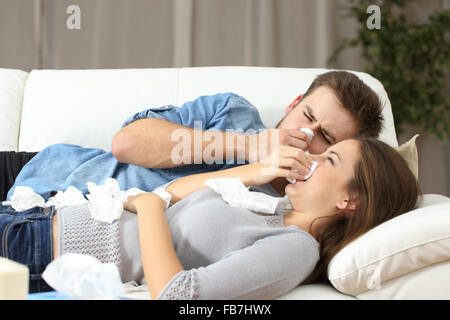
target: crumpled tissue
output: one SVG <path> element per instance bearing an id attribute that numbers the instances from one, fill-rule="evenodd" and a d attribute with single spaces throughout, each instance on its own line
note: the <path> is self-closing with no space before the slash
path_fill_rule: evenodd
<path id="1" fill-rule="evenodd" d="M 111 223 L 120 217 L 123 211 L 123 204 L 129 196 L 145 192 L 137 188 L 132 188 L 125 191 L 121 191 L 117 180 L 113 178 L 106 178 L 104 185 L 99 186 L 91 182 L 86 183 L 89 192 L 86 196 L 87 200 L 83 195 L 81 191 L 73 186 L 69 186 L 65 191 L 57 191 L 56 195 L 51 197 L 45 202 L 43 198 L 32 190 L 30 187 L 20 186 L 16 187 L 10 201 L 3 201 L 2 205 L 7 206 L 11 206 L 15 211 L 19 212 L 27 210 L 36 206 L 43 207 L 49 207 L 54 205 L 57 210 L 64 207 L 84 204 L 88 202 L 89 211 L 92 218 L 104 222 Z M 170 193 L 163 194 L 155 192 L 167 202 L 167 196 Z"/>
<path id="2" fill-rule="evenodd" d="M 67 253 L 59 257 L 48 264 L 42 275 L 43 279 L 54 289 L 63 294 L 74 298 L 83 299 L 117 299 L 123 292 L 123 286 L 117 266 L 113 263 L 101 263 L 97 258 L 87 255 L 71 253 Z"/>
<path id="3" fill-rule="evenodd" d="M 85 196 L 89 199 L 88 205 L 89 211 L 92 218 L 104 222 L 111 223 L 121 217 L 123 210 L 123 205 L 129 195 L 136 195 L 145 192 L 137 188 L 132 188 L 125 191 L 121 191 L 117 180 L 113 178 L 106 178 L 104 185 L 99 186 L 91 182 L 86 183 L 89 193 Z"/>
<path id="4" fill-rule="evenodd" d="M 308 140 L 311 141 L 314 136 L 314 133 L 311 129 L 307 128 L 301 128 L 298 130 L 305 132 L 307 135 Z M 314 172 L 317 167 L 318 164 L 317 161 L 313 161 L 310 171 L 308 175 L 304 177 L 304 181 L 305 180 L 309 179 Z M 296 183 L 296 179 L 292 178 L 285 178 L 291 183 Z M 293 170 L 291 171 L 298 172 L 296 169 L 291 169 Z M 304 153 L 309 154 L 309 150 Z"/>
<path id="5" fill-rule="evenodd" d="M 141 193 L 146 193 L 142 190 L 134 187 L 125 191 L 121 190 L 117 180 L 113 178 L 106 178 L 104 185 L 99 186 L 89 181 L 87 185 L 89 192 L 86 196 L 89 200 L 88 205 L 91 217 L 99 221 L 111 223 L 121 217 L 123 210 L 123 205 L 129 196 L 134 196 Z M 165 201 L 165 210 L 169 207 L 171 196 L 163 187 L 157 187 L 151 192 L 156 194 Z"/>
<path id="6" fill-rule="evenodd" d="M 19 212 L 24 211 L 36 206 L 44 207 L 45 201 L 42 197 L 34 192 L 30 187 L 24 186 L 17 186 L 14 191 L 13 196 L 12 194 L 9 201 L 3 201 L 2 204 L 4 206 L 11 206 L 15 211 Z"/>
<path id="7" fill-rule="evenodd" d="M 232 206 L 246 208 L 253 211 L 270 214 L 278 214 L 283 215 L 290 211 L 292 207 L 287 196 L 281 197 L 274 197 L 264 193 L 263 192 L 251 191 L 245 186 L 240 178 L 236 177 L 237 178 L 210 178 L 205 181 L 205 185 L 209 187 L 217 193 L 221 195 L 223 200 Z"/>
<path id="8" fill-rule="evenodd" d="M 66 206 L 70 206 L 83 204 L 88 202 L 86 198 L 85 198 L 80 190 L 70 185 L 65 191 L 58 191 L 54 196 L 49 198 L 45 204 L 45 208 L 54 205 L 56 209 L 59 209 Z"/>

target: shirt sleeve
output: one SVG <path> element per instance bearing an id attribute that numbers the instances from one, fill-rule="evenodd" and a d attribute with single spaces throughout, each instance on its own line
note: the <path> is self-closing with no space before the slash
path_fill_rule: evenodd
<path id="1" fill-rule="evenodd" d="M 234 93 L 221 93 L 216 95 L 202 96 L 192 101 L 186 102 L 180 107 L 169 105 L 147 109 L 137 113 L 127 119 L 122 126 L 123 127 L 139 119 L 152 118 L 164 119 L 183 126 L 200 129 L 204 130 L 213 129 L 219 130 L 234 129 L 241 129 L 245 131 L 249 129 L 259 130 L 268 128 L 262 122 L 257 108 L 244 98 Z"/>
<path id="2" fill-rule="evenodd" d="M 313 240 L 310 236 L 300 232 L 291 233 L 272 236 L 259 240 L 249 247 L 231 252 L 222 259 L 208 266 L 182 271 L 175 275 L 159 295 L 157 299 L 182 300 L 198 300 L 210 299 L 214 300 L 231 299 L 273 299 L 291 290 L 301 283 L 313 270 L 319 259 L 318 243 Z"/>

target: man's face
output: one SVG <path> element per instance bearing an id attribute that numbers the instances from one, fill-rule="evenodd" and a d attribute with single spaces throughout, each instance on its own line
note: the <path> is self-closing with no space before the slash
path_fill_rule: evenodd
<path id="1" fill-rule="evenodd" d="M 357 134 L 358 128 L 356 121 L 348 110 L 341 106 L 333 91 L 325 85 L 317 88 L 311 93 L 300 101 L 297 106 L 287 107 L 285 111 L 286 115 L 282 122 L 279 124 L 278 129 L 292 129 L 309 128 L 315 133 L 309 148 L 310 154 L 321 154 L 331 145 L 354 136 Z"/>

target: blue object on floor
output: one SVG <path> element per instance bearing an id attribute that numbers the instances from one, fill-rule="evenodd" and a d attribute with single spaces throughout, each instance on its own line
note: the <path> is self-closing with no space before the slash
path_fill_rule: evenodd
<path id="1" fill-rule="evenodd" d="M 44 292 L 28 294 L 27 300 L 77 300 L 68 296 L 67 296 L 55 291 L 47 291 L 49 292 Z"/>

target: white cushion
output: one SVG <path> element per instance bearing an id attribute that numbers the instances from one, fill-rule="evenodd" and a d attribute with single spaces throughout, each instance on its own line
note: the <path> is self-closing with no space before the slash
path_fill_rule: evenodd
<path id="1" fill-rule="evenodd" d="M 424 195 L 423 202 L 419 208 L 399 216 L 384 223 L 371 230 L 348 245 L 335 255 L 328 267 L 328 277 L 334 287 L 343 293 L 351 295 L 358 295 L 390 280 L 431 265 L 450 260 L 450 199 L 444 196 L 436 195 Z"/>
<path id="2" fill-rule="evenodd" d="M 20 151 L 38 151 L 53 143 L 70 143 L 87 147 L 95 147 L 110 151 L 112 137 L 126 118 L 137 112 L 147 108 L 168 104 L 179 105 L 203 95 L 232 91 L 246 98 L 257 107 L 265 124 L 271 128 L 283 117 L 285 108 L 301 93 L 305 92 L 315 76 L 329 70 L 321 69 L 251 67 L 195 67 L 193 68 L 87 70 L 35 70 L 30 73 L 25 92 L 19 146 Z M 379 138 L 393 146 L 398 145 L 389 101 L 381 83 L 366 73 L 355 73 L 378 93 L 384 105 L 385 128 Z"/>
<path id="3" fill-rule="evenodd" d="M 313 284 L 300 285 L 295 288 L 287 293 L 277 298 L 277 300 L 355 300 L 355 297 L 343 294 L 338 291 L 333 287 L 328 284 L 322 283 L 311 283 Z"/>
<path id="4" fill-rule="evenodd" d="M 346 295 L 341 293 L 331 286 L 327 284 L 320 283 L 301 285 L 277 298 L 277 300 L 356 300 L 355 297 Z M 135 282 L 129 282 L 124 284 L 124 294 L 120 297 L 126 298 L 144 300 L 149 300 L 150 296 L 146 285 L 136 286 Z"/>
<path id="5" fill-rule="evenodd" d="M 20 121 L 24 88 L 27 79 L 28 73 L 20 70 L 8 69 L 0 69 L 0 146 L 0 150 L 5 151 L 17 151 L 20 126 Z"/>
<path id="6" fill-rule="evenodd" d="M 357 298 L 363 300 L 431 300 L 450 300 L 450 261 L 448 260 L 443 262 L 431 265 L 407 274 L 401 277 L 395 278 L 386 282 L 375 288 L 358 295 Z"/>
<path id="7" fill-rule="evenodd" d="M 39 151 L 49 145 L 57 143 L 70 143 L 86 147 L 92 147 L 110 150 L 113 136 L 120 128 L 125 119 L 137 112 L 149 107 L 175 103 L 177 84 L 177 69 L 164 69 L 73 70 L 35 70 L 30 73 L 25 92 L 24 98 L 19 146 L 19 151 Z"/>

